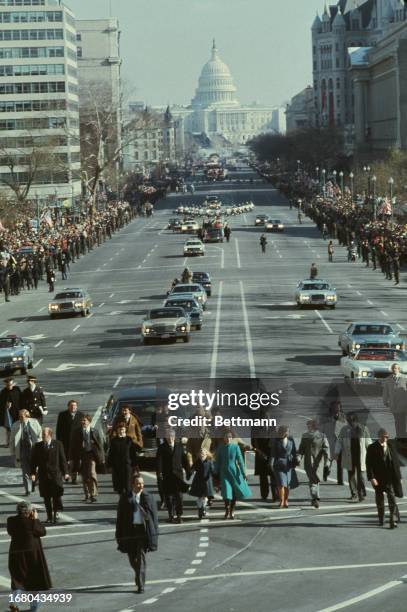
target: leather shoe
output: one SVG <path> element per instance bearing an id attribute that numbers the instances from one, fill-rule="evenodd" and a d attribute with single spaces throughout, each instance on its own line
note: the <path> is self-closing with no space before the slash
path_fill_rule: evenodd
<path id="1" fill-rule="evenodd" d="M 145 593 L 144 592 L 144 587 L 138 587 L 137 592 L 139 594 Z"/>

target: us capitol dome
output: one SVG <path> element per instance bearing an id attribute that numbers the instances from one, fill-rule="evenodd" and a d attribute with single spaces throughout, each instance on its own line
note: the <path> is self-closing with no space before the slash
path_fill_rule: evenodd
<path id="1" fill-rule="evenodd" d="M 193 108 L 206 108 L 210 106 L 225 106 L 238 107 L 239 103 L 236 97 L 236 90 L 229 67 L 220 59 L 214 39 L 210 59 L 204 66 L 200 75 L 197 89 L 191 104 Z"/>
<path id="2" fill-rule="evenodd" d="M 171 114 L 181 127 L 182 140 L 187 134 L 199 143 L 203 137 L 210 140 L 211 146 L 215 148 L 233 146 L 243 144 L 258 134 L 266 132 L 280 132 L 285 131 L 285 115 L 283 109 L 256 103 L 249 105 L 241 105 L 237 96 L 237 90 L 230 70 L 226 63 L 221 59 L 214 39 L 212 46 L 210 57 L 201 70 L 195 94 L 189 106 L 171 106 Z"/>

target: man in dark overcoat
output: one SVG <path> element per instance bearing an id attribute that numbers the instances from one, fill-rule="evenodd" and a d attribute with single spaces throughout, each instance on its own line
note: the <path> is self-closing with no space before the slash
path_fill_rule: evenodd
<path id="1" fill-rule="evenodd" d="M 53 433 L 51 428 L 45 427 L 42 434 L 42 442 L 38 442 L 33 448 L 31 458 L 31 472 L 33 482 L 38 478 L 40 496 L 44 499 L 47 515 L 47 523 L 56 523 L 58 519 L 58 512 L 63 509 L 62 503 L 63 487 L 63 481 L 69 479 L 68 468 L 62 443 L 52 438 Z"/>
<path id="2" fill-rule="evenodd" d="M 70 465 L 72 484 L 76 484 L 79 467 L 72 459 L 70 455 L 70 444 L 73 431 L 81 427 L 81 421 L 84 415 L 83 413 L 78 410 L 78 403 L 72 399 L 67 403 L 67 409 L 59 413 L 58 416 L 56 428 L 56 437 L 63 445 L 66 458 Z"/>
<path id="3" fill-rule="evenodd" d="M 112 471 L 112 481 L 114 491 L 120 494 L 130 491 L 131 485 L 131 481 L 137 465 L 137 448 L 130 436 L 126 435 L 126 423 L 118 424 L 116 436 L 111 438 L 107 461 L 107 465 Z"/>
<path id="4" fill-rule="evenodd" d="M 162 483 L 162 488 L 168 513 L 168 522 L 174 522 L 181 523 L 183 511 L 183 493 L 187 491 L 188 487 L 184 481 L 184 473 L 188 478 L 190 471 L 190 466 L 185 448 L 181 443 L 176 441 L 174 433 L 170 433 L 157 450 L 157 474 Z M 174 520 L 174 511 L 176 517 Z"/>
<path id="5" fill-rule="evenodd" d="M 115 535 L 119 551 L 128 555 L 129 562 L 135 573 L 135 581 L 138 593 L 143 593 L 146 579 L 146 552 L 157 550 L 158 542 L 158 520 L 156 503 L 154 497 L 144 490 L 144 482 L 142 476 L 133 476 L 131 491 L 127 493 L 123 493 L 119 501 L 117 512 L 116 533 Z"/>
<path id="6" fill-rule="evenodd" d="M 378 439 L 367 448 L 366 462 L 367 476 L 375 490 L 375 497 L 379 521 L 379 525 L 383 526 L 385 510 L 384 494 L 387 494 L 390 516 L 390 528 L 394 529 L 400 519 L 400 516 L 395 497 L 403 498 L 403 494 L 401 476 L 400 463 L 395 445 L 389 438 L 388 432 L 383 428 L 378 431 Z"/>

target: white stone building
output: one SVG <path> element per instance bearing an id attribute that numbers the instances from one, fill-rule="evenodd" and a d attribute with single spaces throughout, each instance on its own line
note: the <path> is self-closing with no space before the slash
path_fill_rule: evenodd
<path id="1" fill-rule="evenodd" d="M 8 183 L 24 185 L 34 176 L 34 180 L 29 191 L 29 198 L 36 198 L 43 203 L 59 203 L 63 200 L 72 200 L 81 194 L 80 170 L 78 87 L 75 20 L 70 9 L 54 0 L 0 0 L 0 189 L 6 197 L 13 196 Z M 32 158 L 50 155 L 55 162 L 33 174 L 32 168 Z"/>
<path id="2" fill-rule="evenodd" d="M 286 127 L 287 133 L 310 127 L 313 125 L 314 107 L 314 96 L 312 87 L 308 86 L 292 98 L 286 109 Z"/>
<path id="3" fill-rule="evenodd" d="M 202 69 L 195 94 L 189 107 L 171 107 L 172 114 L 183 119 L 185 132 L 192 134 L 203 134 L 216 144 L 219 139 L 234 145 L 243 144 L 260 133 L 270 131 L 284 131 L 283 121 L 284 117 L 275 107 L 257 104 L 247 105 L 241 105 L 237 97 L 237 90 L 228 66 L 221 60 L 214 40 L 211 52 L 211 56 Z"/>

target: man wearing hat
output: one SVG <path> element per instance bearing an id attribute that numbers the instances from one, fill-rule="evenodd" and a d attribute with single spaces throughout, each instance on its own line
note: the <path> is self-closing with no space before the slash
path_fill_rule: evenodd
<path id="1" fill-rule="evenodd" d="M 42 388 L 37 385 L 37 379 L 33 376 L 29 376 L 27 379 L 27 386 L 23 391 L 21 395 L 21 408 L 24 408 L 29 411 L 31 417 L 36 418 L 42 426 L 43 416 L 46 416 L 48 413 L 45 396 Z"/>
<path id="2" fill-rule="evenodd" d="M 10 433 L 13 423 L 17 421 L 20 406 L 21 392 L 20 388 L 14 385 L 14 381 L 12 377 L 4 379 L 4 387 L 0 393 L 0 425 L 6 429 L 6 444 L 8 447 L 10 440 Z"/>

